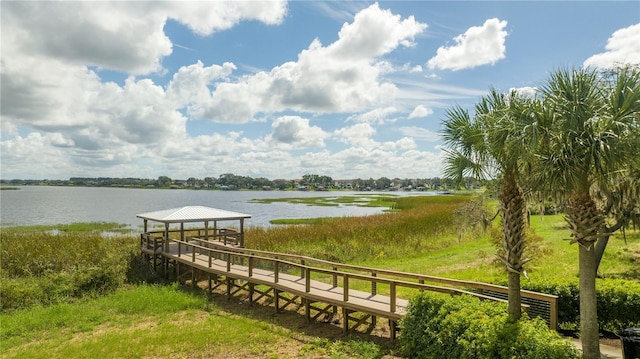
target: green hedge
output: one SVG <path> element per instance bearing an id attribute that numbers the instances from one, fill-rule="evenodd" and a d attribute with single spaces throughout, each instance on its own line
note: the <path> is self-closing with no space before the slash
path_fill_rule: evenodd
<path id="1" fill-rule="evenodd" d="M 482 302 L 475 297 L 463 296 L 449 298 L 431 294 L 421 294 L 411 301 L 407 315 L 400 321 L 401 330 L 400 341 L 404 355 L 413 358 L 435 358 L 488 359 L 497 358 L 544 359 L 548 358 L 567 359 L 580 358 L 579 354 L 575 347 L 561 338 L 557 333 L 549 329 L 541 319 L 532 320 L 524 319 L 515 323 L 509 320 L 505 305 L 492 302 Z"/>
<path id="2" fill-rule="evenodd" d="M 617 279 L 597 279 L 597 290 L 598 318 L 600 329 L 616 333 L 631 327 L 640 327 L 640 282 L 636 281 Z M 558 323 L 561 328 L 570 329 L 579 329 L 579 287 L 577 279 L 552 279 L 541 281 L 522 281 L 522 288 L 558 296 Z"/>

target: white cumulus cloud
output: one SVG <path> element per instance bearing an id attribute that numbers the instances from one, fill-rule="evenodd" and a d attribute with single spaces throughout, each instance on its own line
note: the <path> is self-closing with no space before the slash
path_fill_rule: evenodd
<path id="1" fill-rule="evenodd" d="M 432 114 L 433 114 L 433 110 L 423 105 L 419 105 L 414 108 L 414 109 L 409 115 L 409 119 L 426 117 Z"/>
<path id="2" fill-rule="evenodd" d="M 234 123 L 250 121 L 255 114 L 262 112 L 276 112 L 288 110 L 322 113 L 349 112 L 358 112 L 383 103 L 390 103 L 398 92 L 394 84 L 380 80 L 387 67 L 379 57 L 388 53 L 400 46 L 412 46 L 414 37 L 426 29 L 426 25 L 418 22 L 412 17 L 403 19 L 387 10 L 382 10 L 376 3 L 356 14 L 352 23 L 345 23 L 340 31 L 338 40 L 325 47 L 317 38 L 304 50 L 299 53 L 297 61 L 291 61 L 275 67 L 268 72 L 264 71 L 251 76 L 247 76 L 234 83 L 224 83 L 218 86 L 212 94 L 210 102 L 202 107 L 199 117 L 218 122 Z"/>
<path id="3" fill-rule="evenodd" d="M 505 57 L 506 48 L 505 44 L 505 40 L 508 34 L 504 29 L 507 25 L 507 21 L 502 21 L 496 18 L 485 20 L 485 23 L 481 26 L 475 26 L 470 28 L 463 34 L 454 37 L 455 45 L 447 47 L 441 47 L 437 50 L 437 54 L 427 62 L 427 66 L 431 69 L 449 69 L 454 71 L 471 68 L 488 64 L 494 64 Z"/>
<path id="4" fill-rule="evenodd" d="M 324 147 L 324 139 L 329 136 L 320 127 L 314 126 L 310 126 L 308 119 L 297 116 L 284 116 L 275 120 L 272 125 L 272 132 L 270 138 L 273 143 L 277 145 L 281 144 L 297 148 L 320 147 Z"/>
<path id="5" fill-rule="evenodd" d="M 509 92 L 514 91 L 516 91 L 517 94 L 526 98 L 534 98 L 539 90 L 535 87 L 524 86 L 526 87 L 515 88 L 511 88 L 510 87 Z"/>
<path id="6" fill-rule="evenodd" d="M 624 28 L 620 29 L 614 32 L 607 42 L 606 48 L 606 52 L 600 53 L 592 56 L 584 61 L 584 66 L 592 66 L 606 68 L 611 68 L 617 65 L 628 64 L 640 64 L 640 23 Z"/>

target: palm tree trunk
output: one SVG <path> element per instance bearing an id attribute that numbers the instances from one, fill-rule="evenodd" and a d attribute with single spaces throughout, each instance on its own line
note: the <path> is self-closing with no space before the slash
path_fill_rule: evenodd
<path id="1" fill-rule="evenodd" d="M 506 266 L 508 273 L 508 312 L 511 319 L 518 321 L 521 317 L 521 297 L 520 276 L 523 270 L 524 261 L 522 259 L 525 243 L 524 229 L 525 223 L 525 203 L 523 191 L 517 184 L 515 175 L 512 173 L 506 173 L 503 180 L 504 181 L 499 195 L 499 199 L 501 204 L 502 216 L 503 247 L 504 253 L 498 256 Z"/>
<path id="2" fill-rule="evenodd" d="M 596 258 L 594 248 L 588 249 L 581 245 L 579 248 L 579 265 L 580 303 L 580 333 L 584 359 L 600 359 L 599 338 L 599 332 L 597 314 L 596 285 L 596 269 L 595 271 Z"/>
<path id="3" fill-rule="evenodd" d="M 508 313 L 511 319 L 515 320 L 519 320 L 521 316 L 521 294 L 520 273 L 508 271 Z"/>
<path id="4" fill-rule="evenodd" d="M 580 333 L 584 359 L 600 359 L 599 340 L 599 331 L 597 313 L 596 280 L 596 256 L 595 245 L 598 238 L 599 230 L 603 227 L 604 219 L 590 195 L 588 189 L 573 195 L 569 202 L 567 220 L 575 242 L 579 244 L 579 273 L 580 295 Z"/>

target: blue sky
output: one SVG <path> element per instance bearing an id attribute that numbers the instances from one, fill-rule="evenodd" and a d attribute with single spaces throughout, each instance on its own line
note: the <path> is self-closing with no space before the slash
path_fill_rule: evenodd
<path id="1" fill-rule="evenodd" d="M 59 179 L 81 176 L 156 178 L 163 175 L 176 179 L 215 177 L 225 173 L 255 177 L 294 179 L 307 174 L 327 175 L 337 179 L 381 177 L 422 178 L 441 176 L 442 144 L 438 134 L 447 109 L 456 104 L 471 108 L 488 89 L 531 91 L 540 86 L 554 68 L 587 66 L 610 67 L 615 63 L 640 63 L 640 1 L 391 1 L 373 2 L 367 1 L 109 2 L 37 2 L 1 1 L 1 126 L 0 178 Z"/>

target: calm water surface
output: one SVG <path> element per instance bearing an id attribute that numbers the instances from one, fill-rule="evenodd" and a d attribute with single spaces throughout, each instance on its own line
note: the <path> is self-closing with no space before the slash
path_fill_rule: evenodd
<path id="1" fill-rule="evenodd" d="M 357 216 L 379 213 L 384 209 L 352 206 L 329 207 L 323 206 L 309 206 L 301 204 L 279 203 L 264 204 L 260 203 L 250 203 L 251 199 L 301 197 L 331 197 L 363 194 L 359 192 L 314 192 L 292 191 L 231 191 L 140 189 L 85 187 L 24 186 L 17 190 L 0 190 L 0 222 L 2 226 L 30 225 L 45 224 L 49 225 L 82 222 L 114 222 L 126 224 L 134 228 L 142 228 L 142 220 L 135 216 L 141 213 L 190 205 L 200 205 L 249 214 L 253 217 L 245 222 L 245 226 L 268 226 L 270 220 L 280 218 L 299 218 Z M 398 195 L 408 195 L 403 192 L 393 192 Z"/>

